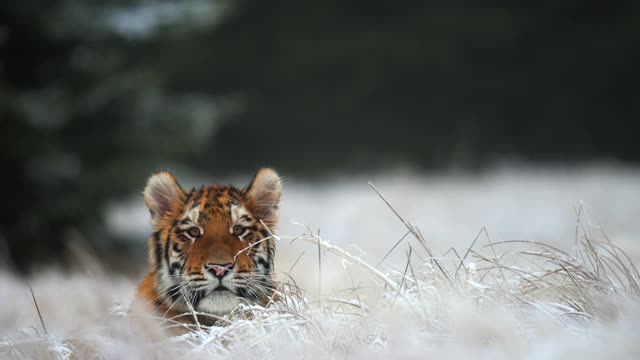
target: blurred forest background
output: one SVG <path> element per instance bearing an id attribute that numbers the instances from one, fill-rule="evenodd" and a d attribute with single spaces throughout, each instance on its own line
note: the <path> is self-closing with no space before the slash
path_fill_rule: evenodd
<path id="1" fill-rule="evenodd" d="M 0 153 L 2 160 L 0 223 L 0 259 L 22 270 L 38 262 L 60 259 L 71 240 L 114 249 L 127 243 L 111 238 L 103 222 L 105 205 L 141 190 L 149 173 L 164 168 L 220 174 L 248 173 L 263 165 L 271 165 L 291 177 L 391 169 L 403 165 L 427 172 L 455 168 L 476 172 L 497 161 L 562 162 L 614 161 L 635 164 L 640 160 L 639 132 L 640 102 L 640 2 L 628 0 L 594 1 L 540 1 L 534 2 L 453 0 L 437 2 L 407 1 L 401 2 L 325 0 L 222 1 L 188 0 L 24 0 L 0 2 Z"/>

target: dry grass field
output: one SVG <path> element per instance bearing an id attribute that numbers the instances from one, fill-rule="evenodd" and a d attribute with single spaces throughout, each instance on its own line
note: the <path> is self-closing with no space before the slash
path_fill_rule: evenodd
<path id="1" fill-rule="evenodd" d="M 499 169 L 479 175 L 454 174 L 431 176 L 401 173 L 338 178 L 309 183 L 285 178 L 277 263 L 279 281 L 283 283 L 282 301 L 265 308 L 244 307 L 229 316 L 224 326 L 195 325 L 187 329 L 168 320 L 129 311 L 136 280 L 143 274 L 145 263 L 138 264 L 139 273 L 128 277 L 107 273 L 90 254 L 78 261 L 84 265 L 72 272 L 49 267 L 26 280 L 8 272 L 0 273 L 0 357 L 15 359 L 174 359 L 178 358 L 291 359 L 463 358 L 474 359 L 636 359 L 640 354 L 637 330 L 640 325 L 640 275 L 635 264 L 640 264 L 640 171 L 606 165 L 566 170 L 550 168 Z M 113 231 L 140 239 L 139 247 L 146 246 L 148 217 L 140 196 L 110 208 L 108 218 Z M 38 306 L 36 310 L 29 283 Z"/>

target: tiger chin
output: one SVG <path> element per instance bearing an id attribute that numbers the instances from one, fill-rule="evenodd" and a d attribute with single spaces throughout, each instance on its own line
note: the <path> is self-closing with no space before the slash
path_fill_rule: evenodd
<path id="1" fill-rule="evenodd" d="M 232 186 L 215 184 L 185 191 L 170 172 L 161 172 L 151 176 L 144 191 L 144 198 L 150 213 L 153 232 L 149 240 L 149 271 L 138 288 L 138 300 L 152 309 L 157 315 L 184 323 L 219 324 L 218 320 L 236 310 L 240 304 L 265 306 L 275 298 L 274 267 L 275 243 L 272 232 L 278 221 L 277 215 L 278 205 L 281 195 L 281 179 L 273 169 L 264 168 L 259 170 L 249 185 L 242 190 Z"/>

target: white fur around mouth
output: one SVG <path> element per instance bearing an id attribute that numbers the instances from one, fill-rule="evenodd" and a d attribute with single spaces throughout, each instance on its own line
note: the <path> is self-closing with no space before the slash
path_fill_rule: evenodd
<path id="1" fill-rule="evenodd" d="M 236 308 L 241 302 L 237 295 L 227 289 L 222 291 L 212 291 L 200 300 L 197 305 L 197 311 L 219 315 L 223 315 L 227 314 Z"/>

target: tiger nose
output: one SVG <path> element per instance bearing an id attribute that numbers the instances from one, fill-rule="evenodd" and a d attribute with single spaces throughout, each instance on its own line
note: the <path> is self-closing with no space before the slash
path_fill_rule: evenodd
<path id="1" fill-rule="evenodd" d="M 209 263 L 205 265 L 205 267 L 208 271 L 212 273 L 217 277 L 221 278 L 224 277 L 228 270 L 232 268 L 234 264 L 235 263 L 219 264 Z"/>

